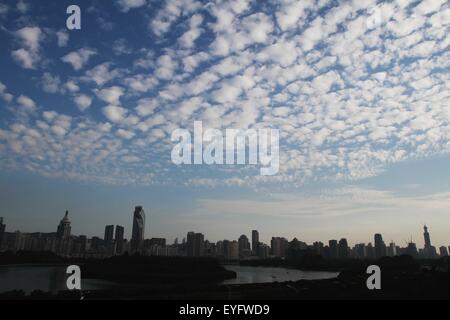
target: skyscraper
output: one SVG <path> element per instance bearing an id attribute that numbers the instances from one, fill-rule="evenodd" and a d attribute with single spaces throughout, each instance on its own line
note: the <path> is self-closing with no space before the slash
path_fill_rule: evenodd
<path id="1" fill-rule="evenodd" d="M 431 239 L 429 231 L 428 233 L 428 228 L 425 224 L 424 229 L 424 240 L 425 244 L 424 249 L 424 256 L 427 258 L 434 258 L 437 256 L 436 249 L 436 248 L 431 245 Z"/>
<path id="2" fill-rule="evenodd" d="M 423 248 L 428 249 L 431 247 L 431 240 L 430 235 L 428 231 L 428 228 L 425 224 L 424 229 L 424 237 L 425 247 Z"/>
<path id="3" fill-rule="evenodd" d="M 66 211 L 65 215 L 61 221 L 60 222 L 57 229 L 57 238 L 63 240 L 65 240 L 69 238 L 71 234 L 71 224 L 69 219 L 68 218 L 68 211 Z"/>
<path id="4" fill-rule="evenodd" d="M 204 255 L 204 235 L 201 233 L 188 232 L 187 237 L 187 256 L 194 257 L 200 257 Z"/>
<path id="5" fill-rule="evenodd" d="M 384 242 L 381 234 L 375 234 L 374 238 L 375 248 L 375 256 L 377 259 L 382 257 L 385 256 L 386 256 L 386 246 Z"/>
<path id="6" fill-rule="evenodd" d="M 120 255 L 122 255 L 123 251 L 124 232 L 124 227 L 117 225 L 115 231 L 115 254 Z"/>
<path id="7" fill-rule="evenodd" d="M 246 235 L 241 235 L 238 240 L 239 248 L 239 256 L 241 257 L 245 257 L 249 255 L 250 253 L 250 244 L 248 239 Z"/>
<path id="8" fill-rule="evenodd" d="M 348 251 L 349 253 L 348 243 L 346 239 L 344 238 L 340 240 L 338 246 L 338 250 L 339 258 L 342 259 L 348 258 Z"/>
<path id="9" fill-rule="evenodd" d="M 256 230 L 252 230 L 252 250 L 254 255 L 257 255 L 257 251 L 259 243 L 259 232 Z"/>
<path id="10" fill-rule="evenodd" d="M 338 241 L 336 240 L 329 240 L 329 257 L 332 259 L 337 259 L 338 257 Z"/>
<path id="11" fill-rule="evenodd" d="M 4 234 L 5 232 L 6 226 L 3 222 L 3 217 L 0 217 L 0 248 L 1 250 Z"/>
<path id="12" fill-rule="evenodd" d="M 105 233 L 104 238 L 105 242 L 107 245 L 112 243 L 114 238 L 114 225 L 109 225 L 105 227 Z"/>
<path id="13" fill-rule="evenodd" d="M 142 247 L 145 231 L 145 213 L 142 206 L 136 206 L 135 209 L 133 219 L 133 225 L 131 243 L 131 250 L 134 252 L 139 251 Z"/>

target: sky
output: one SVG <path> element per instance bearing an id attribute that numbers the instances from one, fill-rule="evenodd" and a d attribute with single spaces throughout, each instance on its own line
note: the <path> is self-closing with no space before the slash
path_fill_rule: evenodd
<path id="1" fill-rule="evenodd" d="M 73 233 L 102 236 L 106 224 L 124 225 L 128 236 L 131 232 L 133 207 L 143 205 L 147 216 L 146 237 L 184 238 L 188 231 L 203 232 L 208 240 L 235 239 L 258 228 L 262 241 L 269 242 L 272 235 L 309 242 L 345 238 L 352 244 L 373 241 L 373 233 L 382 233 L 386 242 L 393 241 L 402 246 L 411 239 L 423 246 L 422 226 L 428 224 L 434 246 L 450 245 L 450 107 L 449 83 L 450 55 L 450 5 L 446 0 L 346 1 L 315 0 L 243 1 L 152 0 L 76 1 L 0 1 L 0 216 L 4 217 L 8 230 L 53 232 L 66 209 L 70 211 Z M 221 130 L 269 128 L 280 130 L 280 166 L 277 176 L 261 176 L 256 165 L 175 165 L 171 160 L 172 132 L 179 128 L 193 130 L 194 121 L 202 121 L 204 127 Z M 74 3 L 81 8 L 81 30 L 66 29 L 67 8 Z"/>

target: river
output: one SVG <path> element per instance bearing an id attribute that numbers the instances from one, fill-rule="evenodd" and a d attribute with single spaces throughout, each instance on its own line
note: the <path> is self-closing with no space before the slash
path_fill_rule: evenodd
<path id="1" fill-rule="evenodd" d="M 229 265 L 225 266 L 227 270 L 235 271 L 238 276 L 234 279 L 225 280 L 222 284 L 243 284 L 262 283 L 279 282 L 305 280 L 316 280 L 336 278 L 339 273 L 333 272 L 311 271 L 305 271 L 293 269 L 289 269 L 280 267 L 260 267 L 246 266 Z"/>
<path id="2" fill-rule="evenodd" d="M 66 268 L 62 266 L 0 266 L 0 293 L 16 290 L 22 290 L 28 294 L 34 290 L 38 290 L 55 293 L 62 290 L 66 290 L 66 278 L 67 280 Z M 262 283 L 304 280 L 327 279 L 336 277 L 339 273 L 309 271 L 305 271 L 282 268 L 256 267 L 227 265 L 226 268 L 237 273 L 237 278 L 221 282 L 224 284 L 239 284 Z M 101 290 L 108 289 L 121 285 L 116 283 L 108 281 L 93 279 L 82 279 L 82 290 Z"/>

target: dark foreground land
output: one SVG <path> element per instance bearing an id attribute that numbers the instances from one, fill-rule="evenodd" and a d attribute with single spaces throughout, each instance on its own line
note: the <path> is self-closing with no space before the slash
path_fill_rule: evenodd
<path id="1" fill-rule="evenodd" d="M 306 264 L 312 268 L 319 268 L 318 262 L 324 269 L 340 271 L 339 278 L 327 280 L 305 280 L 293 282 L 235 285 L 219 285 L 222 280 L 235 277 L 234 273 L 224 269 L 217 260 L 205 258 L 174 258 L 126 256 L 100 260 L 78 261 L 81 265 L 83 278 L 103 279 L 117 282 L 123 284 L 113 289 L 87 292 L 64 291 L 55 296 L 49 293 L 35 292 L 28 296 L 19 291 L 0 294 L 0 299 L 79 299 L 82 295 L 85 300 L 121 299 L 186 300 L 240 300 L 310 300 L 323 299 L 330 300 L 367 299 L 371 300 L 384 299 L 415 299 L 419 300 L 434 299 L 450 299 L 450 284 L 449 259 L 418 261 L 406 256 L 391 258 L 383 258 L 377 261 L 369 261 L 351 260 L 326 262 L 316 257 L 307 257 L 300 261 L 290 262 L 275 260 L 258 262 L 258 265 L 300 267 Z M 366 283 L 369 276 L 366 272 L 367 265 L 377 264 L 382 270 L 381 282 L 382 290 L 368 290 Z M 31 263 L 22 257 L 23 263 Z M 59 263 L 70 263 L 63 259 Z"/>

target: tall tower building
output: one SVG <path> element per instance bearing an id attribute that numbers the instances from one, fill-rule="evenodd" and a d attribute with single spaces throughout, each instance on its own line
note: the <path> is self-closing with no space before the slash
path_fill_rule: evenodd
<path id="1" fill-rule="evenodd" d="M 254 255 L 256 255 L 258 250 L 259 240 L 259 232 L 256 230 L 252 230 L 252 250 Z"/>
<path id="2" fill-rule="evenodd" d="M 428 228 L 425 224 L 424 229 L 424 235 L 425 249 L 427 249 L 431 248 L 431 240 L 430 235 L 428 231 Z"/>
<path id="3" fill-rule="evenodd" d="M 3 222 L 3 217 L 0 217 L 0 250 L 2 246 L 2 242 L 3 240 L 6 227 L 6 226 Z"/>
<path id="4" fill-rule="evenodd" d="M 105 227 L 105 232 L 104 239 L 106 244 L 111 244 L 113 242 L 114 236 L 114 225 L 109 225 Z"/>
<path id="5" fill-rule="evenodd" d="M 122 255 L 123 251 L 124 232 L 124 227 L 122 226 L 117 225 L 115 231 L 115 254 L 120 255 Z"/>
<path id="6" fill-rule="evenodd" d="M 384 256 L 386 256 L 386 246 L 384 242 L 381 234 L 375 234 L 374 238 L 375 246 L 375 256 L 376 258 L 380 258 Z"/>
<path id="7" fill-rule="evenodd" d="M 57 229 L 57 238 L 60 239 L 64 240 L 69 238 L 71 234 L 71 223 L 69 219 L 68 218 L 68 211 L 66 211 L 65 215 L 61 221 L 60 222 Z"/>
<path id="8" fill-rule="evenodd" d="M 131 241 L 131 250 L 134 252 L 138 251 L 142 248 L 145 232 L 145 213 L 142 206 L 136 206 L 135 209 L 133 219 L 133 225 Z"/>

